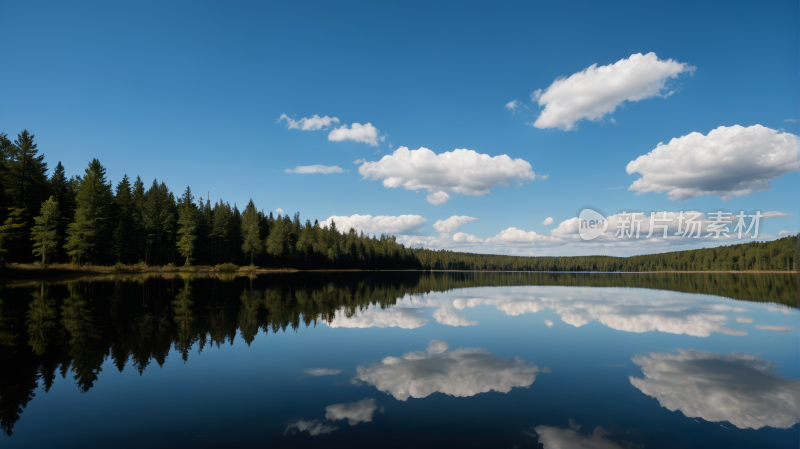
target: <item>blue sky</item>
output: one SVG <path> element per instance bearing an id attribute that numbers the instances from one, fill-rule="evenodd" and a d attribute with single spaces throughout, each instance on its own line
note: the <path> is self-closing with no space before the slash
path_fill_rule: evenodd
<path id="1" fill-rule="evenodd" d="M 742 152 L 735 153 L 733 176 L 761 187 L 724 201 L 721 193 L 674 200 L 663 190 L 639 194 L 628 189 L 642 174 L 625 172 L 628 163 L 674 138 L 736 125 L 798 134 L 798 87 L 798 3 L 783 0 L 759 7 L 737 2 L 631 3 L 347 2 L 262 3 L 180 2 L 93 3 L 5 2 L 1 8 L 7 20 L 0 32 L 4 50 L 2 131 L 14 136 L 24 128 L 32 132 L 52 169 L 60 159 L 70 175 L 81 173 L 92 158 L 100 159 L 115 185 L 124 174 L 163 181 L 178 195 L 189 184 L 196 195 L 243 205 L 251 198 L 263 210 L 281 210 L 321 221 L 333 216 L 421 216 L 412 227 L 401 225 L 401 241 L 460 250 L 522 254 L 630 254 L 688 247 L 686 242 L 620 245 L 538 241 L 529 234 L 487 242 L 457 244 L 440 236 L 433 224 L 454 215 L 476 218 L 452 230 L 486 240 L 510 228 L 544 237 L 588 204 L 610 215 L 624 211 L 739 210 L 777 211 L 791 216 L 763 219 L 760 232 L 768 236 L 797 231 L 800 182 L 795 166 L 755 174 Z M 651 99 L 618 102 L 615 109 L 596 120 L 580 119 L 571 130 L 531 127 L 544 110 L 530 95 L 593 65 L 605 66 L 653 52 L 658 61 L 684 64 L 681 74 L 661 79 L 664 84 Z M 529 173 L 548 175 L 547 179 L 492 178 L 491 194 L 473 196 L 449 190 L 450 201 L 436 206 L 425 200 L 430 191 L 383 187 L 381 180 L 364 179 L 355 160 L 377 162 L 400 147 L 427 148 L 437 155 L 462 148 L 493 157 L 504 155 L 530 163 Z M 355 123 L 373 125 L 385 139 L 376 146 L 354 141 L 328 141 L 331 129 Z M 339 123 L 319 132 L 288 129 L 282 113 L 296 120 L 314 115 L 336 117 Z M 348 170 L 330 174 L 286 174 L 285 169 L 316 164 Z M 767 151 L 767 142 L 742 151 L 749 154 Z M 513 99 L 521 102 L 515 113 L 505 107 Z M 702 143 L 682 155 L 705 150 Z M 690 245 L 718 244 L 703 239 Z M 375 222 L 366 230 L 381 231 Z"/>

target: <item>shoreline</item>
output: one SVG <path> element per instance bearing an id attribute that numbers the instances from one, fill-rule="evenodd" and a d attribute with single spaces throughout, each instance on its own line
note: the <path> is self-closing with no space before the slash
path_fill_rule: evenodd
<path id="1" fill-rule="evenodd" d="M 221 270 L 214 266 L 194 266 L 188 267 L 154 266 L 143 269 L 119 269 L 112 266 L 82 267 L 74 267 L 63 263 L 45 268 L 36 264 L 22 264 L 10 263 L 5 265 L 3 278 L 11 279 L 28 275 L 52 276 L 72 274 L 96 274 L 100 275 L 119 274 L 143 274 L 147 273 L 162 274 L 198 273 L 209 274 L 243 275 L 254 274 L 282 273 L 367 272 L 450 272 L 473 273 L 541 273 L 564 274 L 707 274 L 796 274 L 796 271 L 759 270 L 737 271 L 730 270 L 724 271 L 616 271 L 611 272 L 599 271 L 526 271 L 494 270 L 433 270 L 399 269 L 374 270 L 366 269 L 314 269 L 272 268 L 243 266 L 235 270 Z"/>

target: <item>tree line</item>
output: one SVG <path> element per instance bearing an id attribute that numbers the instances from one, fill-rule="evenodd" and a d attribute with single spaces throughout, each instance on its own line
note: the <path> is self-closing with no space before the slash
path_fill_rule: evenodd
<path id="1" fill-rule="evenodd" d="M 126 264 L 163 265 L 214 265 L 228 263 L 300 268 L 348 268 L 391 269 L 416 267 L 414 255 L 389 235 L 369 236 L 351 229 L 341 233 L 334 224 L 321 227 L 318 221 L 302 223 L 298 212 L 294 216 L 266 214 L 251 201 L 241 211 L 237 205 L 220 200 L 212 204 L 210 199 L 195 198 L 190 186 L 178 197 L 162 182 L 155 179 L 148 188 L 139 176 L 134 181 L 126 175 L 115 186 L 107 179 L 105 167 L 95 158 L 81 174 L 68 179 L 60 161 L 49 178 L 47 165 L 34 140 L 34 136 L 25 130 L 12 142 L 6 134 L 0 134 L 0 256 L 11 262 L 64 263 L 102 265 Z"/>
<path id="2" fill-rule="evenodd" d="M 148 188 L 138 175 L 134 181 L 126 175 L 115 186 L 107 179 L 105 167 L 95 158 L 81 174 L 68 178 L 60 161 L 48 178 L 48 167 L 32 135 L 24 129 L 12 143 L 6 134 L 0 133 L 0 265 L 5 262 L 71 263 L 75 265 L 217 265 L 225 263 L 306 269 L 407 269 L 430 270 L 543 271 L 710 271 L 795 270 L 796 236 L 770 241 L 624 258 L 607 256 L 536 257 L 476 254 L 439 250 L 406 248 L 390 235 L 370 236 L 352 229 L 340 231 L 333 222 L 327 227 L 317 221 L 301 223 L 299 213 L 274 216 L 258 209 L 251 199 L 242 211 L 236 204 L 195 197 L 189 186 L 178 197 L 162 182 L 154 179 Z"/>

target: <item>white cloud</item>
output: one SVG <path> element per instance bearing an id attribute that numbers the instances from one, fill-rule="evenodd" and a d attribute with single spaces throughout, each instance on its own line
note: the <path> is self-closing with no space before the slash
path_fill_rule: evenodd
<path id="1" fill-rule="evenodd" d="M 751 323 L 753 322 L 753 318 L 747 317 L 737 317 L 736 320 L 739 323 Z"/>
<path id="2" fill-rule="evenodd" d="M 517 109 L 521 106 L 521 102 L 518 100 L 512 100 L 505 105 L 506 108 L 513 113 L 515 113 Z"/>
<path id="3" fill-rule="evenodd" d="M 309 118 L 302 118 L 296 121 L 284 114 L 282 114 L 278 120 L 279 121 L 286 120 L 288 129 L 297 129 L 305 131 L 315 131 L 330 127 L 333 123 L 339 124 L 339 119 L 335 117 L 327 117 L 329 116 L 320 117 L 316 114 Z"/>
<path id="4" fill-rule="evenodd" d="M 797 123 L 797 120 L 795 119 L 787 119 L 785 120 L 784 121 L 784 122 L 788 122 Z"/>
<path id="5" fill-rule="evenodd" d="M 793 328 L 789 326 L 766 325 L 765 325 L 755 325 L 754 327 L 758 329 L 764 330 L 768 330 L 776 332 L 785 333 L 791 331 Z"/>
<path id="6" fill-rule="evenodd" d="M 358 159 L 352 162 L 357 165 L 363 164 L 366 160 L 362 158 L 360 159 Z"/>
<path id="7" fill-rule="evenodd" d="M 538 128 L 559 128 L 565 130 L 573 130 L 575 123 L 583 119 L 600 120 L 606 114 L 613 112 L 619 105 L 627 101 L 634 102 L 657 96 L 667 97 L 675 91 L 664 92 L 666 82 L 682 73 L 693 72 L 695 68 L 689 65 L 672 60 L 659 60 L 653 52 L 644 55 L 634 54 L 613 64 L 599 67 L 595 64 L 566 78 L 562 77 L 557 79 L 544 91 L 540 89 L 534 92 L 531 97 L 533 101 L 545 107 L 537 119 L 532 125 Z"/>
<path id="8" fill-rule="evenodd" d="M 297 166 L 293 169 L 286 169 L 283 171 L 287 173 L 306 174 L 314 174 L 318 173 L 323 174 L 342 173 L 346 171 L 337 166 L 311 165 L 309 166 Z"/>
<path id="9" fill-rule="evenodd" d="M 510 227 L 502 231 L 495 236 L 486 240 L 488 242 L 523 242 L 530 243 L 555 240 L 554 236 L 546 236 L 538 234 L 534 231 L 527 232 L 514 227 Z"/>
<path id="10" fill-rule="evenodd" d="M 465 149 L 457 149 L 451 152 L 437 154 L 426 148 L 410 150 L 406 147 L 399 147 L 393 154 L 384 156 L 381 160 L 362 164 L 359 168 L 359 173 L 366 179 L 381 180 L 385 188 L 402 188 L 415 191 L 426 190 L 429 194 L 427 198 L 430 204 L 441 205 L 449 199 L 448 193 L 477 196 L 491 193 L 490 189 L 499 185 L 508 186 L 509 180 L 521 183 L 535 179 L 538 175 L 533 172 L 529 163 L 521 159 L 513 159 L 506 155 L 492 156 Z"/>
<path id="11" fill-rule="evenodd" d="M 569 448 L 592 449 L 622 449 L 625 447 L 637 447 L 634 445 L 630 445 L 623 446 L 606 438 L 609 434 L 604 428 L 599 426 L 595 428 L 591 434 L 585 435 L 579 433 L 580 426 L 570 419 L 570 429 L 564 429 L 552 426 L 548 426 L 540 425 L 533 428 L 538 435 L 538 442 L 546 449 L 565 449 Z"/>
<path id="12" fill-rule="evenodd" d="M 727 421 L 740 428 L 758 429 L 764 427 L 788 428 L 800 421 L 800 380 L 785 377 L 776 373 L 777 366 L 774 361 L 765 361 L 760 356 L 739 352 L 725 354 L 687 349 L 678 349 L 677 354 L 652 353 L 647 356 L 637 356 L 632 359 L 642 370 L 644 378 L 629 377 L 632 384 L 647 395 L 656 398 L 661 405 L 672 411 L 679 410 L 688 417 L 699 417 L 712 422 Z"/>
<path id="13" fill-rule="evenodd" d="M 404 354 L 403 358 L 388 357 L 379 363 L 358 367 L 356 379 L 370 384 L 402 401 L 406 401 L 409 397 L 424 398 L 435 392 L 439 392 L 456 397 L 468 397 L 493 390 L 507 394 L 513 387 L 528 387 L 533 383 L 539 370 L 535 365 L 526 365 L 522 359 L 502 359 L 481 348 L 461 348 L 447 352 L 448 345 L 444 342 L 433 340 L 427 352 L 418 351 Z"/>
<path id="14" fill-rule="evenodd" d="M 349 129 L 346 125 L 333 129 L 328 136 L 328 140 L 337 142 L 346 141 L 348 140 L 363 143 L 367 143 L 371 146 L 378 146 L 380 141 L 384 140 L 383 136 L 378 137 L 379 130 L 370 123 L 367 123 L 363 125 L 359 123 L 353 123 Z"/>
<path id="15" fill-rule="evenodd" d="M 770 181 L 790 172 L 798 170 L 798 145 L 796 136 L 757 125 L 746 127 L 737 125 L 730 127 L 721 126 L 709 132 L 707 136 L 695 132 L 679 138 L 674 138 L 667 144 L 660 143 L 653 151 L 630 162 L 626 168 L 628 174 L 640 173 L 642 177 L 632 183 L 629 190 L 642 194 L 647 192 L 668 193 L 670 200 L 681 201 L 704 195 L 719 196 L 724 200 L 768 190 L 771 186 Z"/>
<path id="16" fill-rule="evenodd" d="M 327 325 L 333 328 L 368 328 L 375 327 L 380 328 L 393 327 L 397 327 L 405 329 L 412 329 L 424 326 L 428 320 L 422 316 L 421 310 L 417 309 L 403 308 L 396 308 L 382 309 L 373 307 L 366 310 L 360 310 L 354 315 L 347 318 L 341 310 Z"/>
<path id="17" fill-rule="evenodd" d="M 543 321 L 547 327 L 552 327 L 554 324 L 552 320 L 547 319 Z"/>
<path id="18" fill-rule="evenodd" d="M 307 431 L 312 436 L 330 433 L 338 428 L 334 425 L 323 421 L 315 420 L 310 421 L 302 419 L 299 419 L 289 424 L 284 434 L 288 433 L 290 430 L 295 429 L 300 432 Z"/>
<path id="19" fill-rule="evenodd" d="M 741 240 L 735 230 L 738 220 L 735 216 L 722 217 L 728 222 L 728 237 L 721 234 L 719 238 L 708 237 L 710 224 L 714 222 L 714 215 L 688 210 L 683 213 L 683 221 L 680 221 L 680 213 L 672 212 L 657 212 L 656 218 L 669 220 L 667 238 L 663 238 L 662 223 L 656 223 L 653 234 L 649 238 L 650 222 L 650 213 L 638 213 L 635 218 L 640 228 L 638 239 L 634 230 L 632 237 L 619 238 L 615 235 L 620 224 L 624 219 L 631 220 L 631 215 L 615 214 L 606 217 L 609 225 L 605 233 L 594 240 L 584 241 L 578 235 L 578 218 L 573 218 L 562 221 L 559 225 L 545 234 L 522 230 L 514 227 L 508 228 L 488 239 L 464 233 L 441 233 L 437 236 L 398 235 L 398 241 L 409 247 L 446 248 L 451 250 L 494 254 L 533 255 L 557 255 L 596 254 L 600 251 L 620 255 L 650 254 L 673 251 L 677 248 L 686 249 L 758 241 L 770 240 L 776 237 L 759 232 L 758 239 L 753 239 L 754 229 L 749 234 L 745 232 L 751 221 L 746 218 Z M 675 235 L 681 222 L 681 231 L 686 231 L 690 219 L 697 223 L 697 228 L 693 227 L 691 232 L 684 235 Z M 700 229 L 700 238 L 694 238 Z"/>
<path id="20" fill-rule="evenodd" d="M 790 214 L 778 211 L 768 211 L 762 213 L 762 218 L 780 218 L 793 216 Z"/>
<path id="21" fill-rule="evenodd" d="M 349 216 L 331 216 L 327 220 L 320 222 L 320 226 L 326 226 L 330 227 L 331 222 L 335 222 L 338 230 L 346 232 L 351 228 L 370 234 L 378 234 L 382 233 L 391 234 L 403 234 L 417 231 L 428 220 L 418 215 L 382 216 L 360 215 L 357 214 Z"/>
<path id="22" fill-rule="evenodd" d="M 285 211 L 281 208 L 276 208 L 275 212 L 279 214 L 283 214 L 284 212 Z"/>
<path id="23" fill-rule="evenodd" d="M 342 371 L 337 369 L 321 368 L 311 368 L 304 370 L 304 372 L 313 376 L 321 376 L 334 375 L 338 374 Z"/>
<path id="24" fill-rule="evenodd" d="M 454 234 L 452 238 L 454 242 L 461 243 L 479 243 L 484 241 L 484 239 L 477 237 L 473 235 L 461 232 L 459 232 Z"/>
<path id="25" fill-rule="evenodd" d="M 426 200 L 431 204 L 436 205 L 441 205 L 445 203 L 450 200 L 450 195 L 443 191 L 438 191 L 430 194 L 426 196 Z"/>
<path id="26" fill-rule="evenodd" d="M 378 407 L 376 399 L 369 398 L 357 402 L 337 404 L 334 404 L 326 407 L 326 413 L 325 418 L 334 421 L 347 419 L 350 426 L 353 426 L 363 422 L 371 422 L 375 411 Z"/>
<path id="27" fill-rule="evenodd" d="M 451 232 L 455 230 L 460 226 L 465 223 L 478 220 L 477 218 L 466 216 L 460 216 L 454 215 L 445 220 L 437 220 L 434 224 L 434 229 L 438 232 Z"/>
<path id="28" fill-rule="evenodd" d="M 548 217 L 541 223 L 544 225 L 549 225 L 553 223 L 554 221 L 552 217 Z"/>
<path id="29" fill-rule="evenodd" d="M 795 232 L 794 232 L 786 230 L 782 230 L 778 233 L 778 237 L 782 237 L 790 235 L 794 235 L 797 233 Z"/>

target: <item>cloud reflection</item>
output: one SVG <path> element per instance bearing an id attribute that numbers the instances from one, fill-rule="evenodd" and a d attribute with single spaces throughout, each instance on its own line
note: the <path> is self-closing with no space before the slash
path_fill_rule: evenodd
<path id="1" fill-rule="evenodd" d="M 422 327 L 426 324 L 428 320 L 422 316 L 422 311 L 418 309 L 406 308 L 391 308 L 387 309 L 373 308 L 359 311 L 351 317 L 346 317 L 340 312 L 334 319 L 327 323 L 328 326 L 335 328 L 339 327 L 346 328 L 365 328 L 376 327 L 380 328 L 391 327 L 399 327 L 405 329 L 410 329 Z"/>
<path id="2" fill-rule="evenodd" d="M 569 421 L 570 428 L 566 429 L 544 425 L 535 427 L 534 429 L 538 435 L 538 442 L 543 445 L 544 449 L 564 449 L 571 448 L 594 449 L 622 449 L 625 447 L 606 438 L 610 433 L 602 427 L 596 427 L 591 434 L 585 435 L 579 432 L 581 426 L 576 424 L 571 418 Z"/>
<path id="3" fill-rule="evenodd" d="M 325 420 L 306 420 L 302 418 L 291 422 L 287 426 L 284 435 L 293 430 L 300 432 L 308 432 L 310 436 L 315 436 L 330 433 L 339 428 L 332 422 L 339 420 L 347 420 L 350 426 L 354 426 L 363 422 L 371 422 L 375 411 L 378 407 L 377 400 L 369 398 L 357 402 L 334 404 L 326 407 L 326 411 Z"/>
<path id="4" fill-rule="evenodd" d="M 634 289 L 594 289 L 588 288 L 538 287 L 525 289 L 495 289 L 490 298 L 454 298 L 446 296 L 407 297 L 398 303 L 402 306 L 406 304 L 418 307 L 438 307 L 433 316 L 451 316 L 462 310 L 484 305 L 490 305 L 511 316 L 533 313 L 548 309 L 558 314 L 563 322 L 579 328 L 595 320 L 615 330 L 638 333 L 657 331 L 669 333 L 705 337 L 715 332 L 736 336 L 746 336 L 747 331 L 727 328 L 728 317 L 724 313 L 736 313 L 744 310 L 682 294 L 672 292 L 638 291 Z M 443 324 L 452 324 L 457 321 L 436 319 Z M 455 315 L 473 325 L 477 323 L 459 315 Z"/>
<path id="5" fill-rule="evenodd" d="M 464 348 L 448 351 L 449 345 L 444 341 L 432 340 L 427 351 L 418 351 L 406 353 L 401 357 L 387 357 L 379 363 L 358 367 L 355 379 L 370 384 L 402 401 L 412 398 L 424 398 L 435 392 L 439 392 L 458 397 L 467 397 L 492 390 L 507 393 L 514 387 L 527 387 L 531 385 L 540 371 L 536 365 L 526 365 L 522 359 L 502 359 L 481 348 Z"/>
<path id="6" fill-rule="evenodd" d="M 775 361 L 765 361 L 760 356 L 739 352 L 725 354 L 687 349 L 679 349 L 676 354 L 652 353 L 647 356 L 636 356 L 632 360 L 643 369 L 644 379 L 630 376 L 631 383 L 644 393 L 657 399 L 661 405 L 672 411 L 679 410 L 688 417 L 699 417 L 712 422 L 727 421 L 740 428 L 757 428 L 765 427 L 788 428 L 800 421 L 800 380 L 784 377 L 774 372 L 777 368 Z"/>

